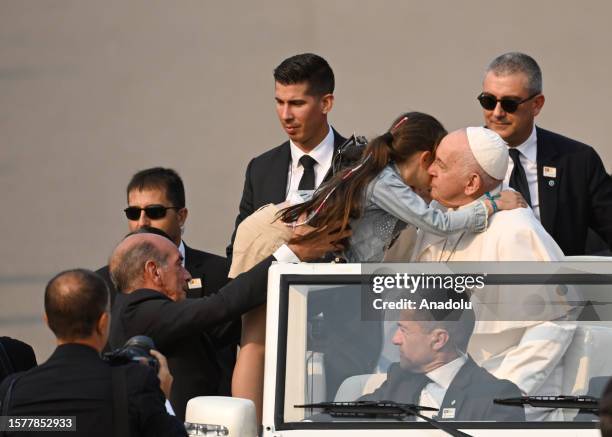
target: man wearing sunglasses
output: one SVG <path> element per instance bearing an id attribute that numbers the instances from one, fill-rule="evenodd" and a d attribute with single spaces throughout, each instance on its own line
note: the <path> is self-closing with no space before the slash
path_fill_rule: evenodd
<path id="1" fill-rule="evenodd" d="M 187 298 L 198 298 L 216 293 L 228 280 L 227 275 L 229 267 L 225 258 L 188 247 L 181 238 L 188 214 L 186 206 L 184 184 L 179 175 L 172 169 L 156 167 L 143 170 L 134 174 L 127 187 L 127 206 L 124 210 L 130 232 L 149 227 L 161 230 L 178 248 L 183 260 L 182 264 L 192 277 L 188 285 Z M 235 363 L 237 346 L 239 342 L 241 325 L 239 319 L 224 325 L 222 341 L 207 340 L 209 360 L 202 363 L 202 367 L 210 377 L 207 395 L 230 395 L 232 374 Z M 117 292 L 110 278 L 108 265 L 97 271 L 105 280 L 111 291 L 111 301 L 114 302 Z"/>
<path id="2" fill-rule="evenodd" d="M 503 54 L 494 59 L 487 68 L 483 83 L 483 91 L 477 98 L 482 107 L 486 126 L 499 134 L 508 143 L 510 155 L 509 165 L 504 181 L 504 187 L 509 186 L 519 191 L 531 206 L 536 217 L 561 248 L 565 255 L 579 255 L 612 247 L 612 178 L 608 175 L 598 154 L 590 146 L 535 126 L 534 121 L 546 101 L 542 92 L 542 76 L 540 68 L 534 59 L 524 53 L 512 52 Z M 589 233 L 600 242 L 590 247 L 584 247 Z"/>

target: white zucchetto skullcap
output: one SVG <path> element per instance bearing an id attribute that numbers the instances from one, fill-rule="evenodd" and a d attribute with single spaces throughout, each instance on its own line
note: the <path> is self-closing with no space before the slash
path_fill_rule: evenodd
<path id="1" fill-rule="evenodd" d="M 498 180 L 503 180 L 507 171 L 509 156 L 507 144 L 497 133 L 492 130 L 482 127 L 467 127 L 466 131 L 469 146 L 476 160 L 483 170 L 491 177 Z"/>

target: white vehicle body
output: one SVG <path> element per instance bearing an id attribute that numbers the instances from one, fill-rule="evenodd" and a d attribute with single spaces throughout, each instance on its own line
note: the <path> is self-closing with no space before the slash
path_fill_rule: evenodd
<path id="1" fill-rule="evenodd" d="M 325 354 L 312 349 L 313 314 L 309 309 L 311 293 L 318 292 L 324 296 L 334 294 L 334 289 L 350 283 L 355 290 L 363 290 L 364 278 L 377 274 L 387 274 L 398 269 L 416 274 L 446 274 L 473 270 L 473 266 L 432 263 L 416 264 L 385 264 L 368 266 L 356 264 L 275 264 L 270 268 L 268 288 L 263 418 L 263 437 L 344 436 L 438 436 L 449 435 L 426 423 L 413 421 L 357 419 L 321 421 L 314 410 L 294 407 L 298 405 L 328 401 L 351 401 L 363 394 L 370 393 L 386 379 L 386 371 L 380 369 L 385 353 L 395 360 L 396 349 L 389 341 L 396 322 L 361 320 L 367 324 L 378 324 L 381 334 L 378 368 L 365 375 L 353 375 L 335 383 L 341 386 L 332 388 L 334 399 L 330 399 Z M 564 287 L 563 292 L 568 302 L 585 301 L 598 302 L 598 320 L 570 321 L 578 326 L 564 358 L 566 376 L 563 382 L 564 395 L 586 395 L 591 377 L 612 375 L 612 326 L 610 314 L 612 307 L 606 309 L 606 303 L 612 303 L 612 261 L 601 263 L 542 263 L 541 273 L 596 274 L 601 279 L 585 285 Z M 443 422 L 472 436 L 535 436 L 539 437 L 566 436 L 594 437 L 600 435 L 597 421 L 574 422 L 577 410 L 563 410 L 563 421 L 545 422 Z M 199 407 L 208 411 L 205 418 L 199 417 L 198 421 L 227 427 L 227 434 L 201 434 L 251 437 L 253 415 L 245 409 L 244 401 L 236 399 L 236 415 L 231 419 L 232 411 L 231 400 L 221 403 L 212 398 Z M 529 266 L 523 268 L 522 263 L 515 263 L 510 267 L 499 265 L 491 267 L 494 273 L 507 275 L 529 270 Z M 195 421 L 197 414 L 188 408 L 186 421 Z M 355 331 L 356 341 L 361 334 L 366 331 Z M 250 423 L 237 425 L 241 421 Z M 354 307 L 354 302 L 346 307 Z"/>

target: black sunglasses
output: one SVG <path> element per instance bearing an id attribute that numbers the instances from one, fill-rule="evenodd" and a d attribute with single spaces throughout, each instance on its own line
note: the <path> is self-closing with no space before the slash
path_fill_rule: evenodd
<path id="1" fill-rule="evenodd" d="M 513 113 L 517 110 L 519 105 L 528 101 L 540 94 L 541 93 L 536 93 L 522 100 L 508 97 L 504 97 L 498 100 L 497 97 L 483 92 L 477 98 L 481 106 L 486 110 L 494 110 L 498 102 L 500 103 L 503 110 L 508 113 Z"/>
<path id="2" fill-rule="evenodd" d="M 168 209 L 173 209 L 178 210 L 182 208 L 178 207 L 172 206 L 167 207 L 160 205 L 151 205 L 144 208 L 133 206 L 128 207 L 124 209 L 125 214 L 128 220 L 134 221 L 139 220 L 141 215 L 141 211 L 145 211 L 146 216 L 150 219 L 154 220 L 164 218 Z"/>

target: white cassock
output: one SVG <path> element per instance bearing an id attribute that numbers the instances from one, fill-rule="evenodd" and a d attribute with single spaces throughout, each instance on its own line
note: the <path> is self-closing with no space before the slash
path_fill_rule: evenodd
<path id="1" fill-rule="evenodd" d="M 550 308 L 549 313 L 536 321 L 500 321 L 478 320 L 468 351 L 475 361 L 499 379 L 507 379 L 513 382 L 527 395 L 562 394 L 563 372 L 562 359 L 574 335 L 576 324 L 552 322 L 562 314 L 553 314 Z M 500 211 L 490 217 L 487 230 L 477 234 L 461 232 L 444 237 L 418 231 L 412 257 L 412 262 L 483 261 L 562 261 L 564 256 L 560 248 L 535 217 L 531 209 L 521 208 L 508 211 Z M 561 411 L 526 408 L 527 420 L 563 420 Z"/>

